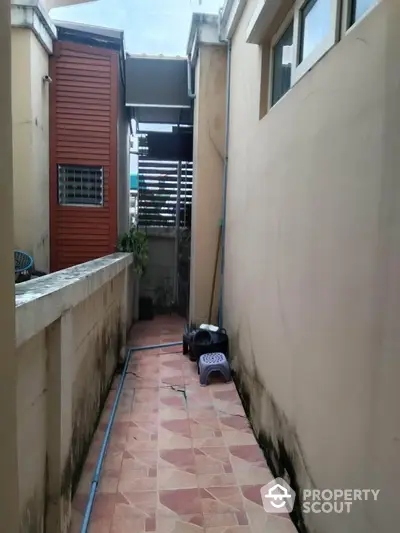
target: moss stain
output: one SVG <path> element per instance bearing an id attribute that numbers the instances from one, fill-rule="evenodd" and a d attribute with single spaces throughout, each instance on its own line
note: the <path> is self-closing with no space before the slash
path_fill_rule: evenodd
<path id="1" fill-rule="evenodd" d="M 105 402 L 107 398 L 118 361 L 122 338 L 121 333 L 120 320 L 112 316 L 105 325 L 89 350 L 95 357 L 95 365 L 96 385 L 91 384 L 92 394 L 87 394 L 87 390 L 76 407 L 73 416 L 74 421 L 71 444 L 71 463 L 70 472 L 66 471 L 66 478 L 70 477 L 71 494 L 74 495 L 77 488 L 83 467 L 95 432 L 98 426 Z M 65 487 L 69 486 L 66 481 Z"/>
<path id="2" fill-rule="evenodd" d="M 116 308 L 108 315 L 101 329 L 88 348 L 84 361 L 89 362 L 82 371 L 83 379 L 79 384 L 83 394 L 74 407 L 72 435 L 69 454 L 64 466 L 61 483 L 61 498 L 64 502 L 65 516 L 68 520 L 70 502 L 76 491 L 92 440 L 100 419 L 112 382 L 115 370 L 117 366 L 122 340 L 120 318 L 120 309 Z M 44 533 L 44 517 L 47 511 L 46 504 L 42 501 L 41 512 L 35 498 L 29 505 L 24 515 L 22 533 Z M 48 488 L 48 466 L 46 462 L 46 485 Z M 45 533 L 54 533 L 52 530 Z"/>
<path id="3" fill-rule="evenodd" d="M 290 515 L 292 521 L 299 533 L 308 533 L 301 507 L 301 493 L 295 466 L 299 462 L 304 463 L 303 459 L 297 458 L 288 450 L 294 448 L 286 443 L 282 435 L 291 434 L 292 440 L 299 441 L 292 428 L 289 428 L 289 423 L 285 415 L 277 406 L 273 398 L 266 390 L 258 374 L 253 350 L 251 350 L 250 373 L 243 363 L 245 359 L 239 349 L 238 334 L 231 336 L 231 344 L 237 349 L 233 351 L 234 355 L 230 352 L 230 363 L 232 367 L 232 375 L 244 408 L 258 443 L 264 455 L 269 468 L 274 477 L 282 477 L 292 488 L 296 494 L 296 499 L 294 508 Z M 260 420 L 256 420 L 260 415 L 260 407 L 255 404 L 261 397 L 269 402 L 268 409 L 271 414 L 273 427 L 277 429 L 276 434 L 268 434 L 260 425 Z"/>

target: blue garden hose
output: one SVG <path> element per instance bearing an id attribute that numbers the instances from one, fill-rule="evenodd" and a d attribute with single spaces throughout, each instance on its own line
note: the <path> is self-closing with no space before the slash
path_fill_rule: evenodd
<path id="1" fill-rule="evenodd" d="M 87 505 L 86 506 L 80 533 L 87 533 L 97 489 L 99 482 L 104 460 L 107 450 L 112 429 L 124 383 L 132 353 L 139 351 L 178 346 L 182 345 L 182 340 L 178 342 L 174 342 L 162 344 L 131 348 L 128 351 L 118 387 L 116 396 L 113 405 L 110 417 L 108 422 L 100 452 L 97 462 L 95 471 L 92 479 L 91 488 Z"/>

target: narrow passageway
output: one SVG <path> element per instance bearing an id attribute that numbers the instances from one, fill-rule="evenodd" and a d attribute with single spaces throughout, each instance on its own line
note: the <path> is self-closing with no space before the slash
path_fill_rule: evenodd
<path id="1" fill-rule="evenodd" d="M 234 384 L 215 383 L 206 387 L 200 387 L 195 363 L 191 363 L 182 353 L 181 346 L 134 353 L 129 366 L 91 518 L 90 533 L 284 533 L 295 532 L 295 528 L 288 519 L 265 514 L 261 504 L 260 487 L 273 479 L 250 428 Z M 120 376 L 116 376 L 116 381 L 110 394 L 86 462 L 78 489 L 73 502 L 73 518 L 70 533 L 78 533 L 87 501 L 91 480 Z M 140 346 L 181 340 L 184 322 L 178 317 L 164 316 L 149 322 L 142 322 L 133 327 L 130 338 L 131 345 Z"/>

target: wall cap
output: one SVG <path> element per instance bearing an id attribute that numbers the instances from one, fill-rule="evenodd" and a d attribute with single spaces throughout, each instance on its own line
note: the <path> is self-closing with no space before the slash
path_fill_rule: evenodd
<path id="1" fill-rule="evenodd" d="M 60 271 L 16 285 L 15 289 L 16 339 L 16 346 L 19 346 L 44 329 L 59 318 L 66 312 L 88 298 L 96 291 L 119 274 L 133 263 L 133 254 L 116 253 L 108 256 L 74 266 L 64 270 Z"/>
<path id="2" fill-rule="evenodd" d="M 57 29 L 51 20 L 47 11 L 40 1 L 41 0 L 11 0 L 11 23 L 12 27 L 31 29 L 39 41 L 48 53 L 48 54 L 52 54 L 53 50 L 53 41 L 57 39 Z"/>
<path id="3" fill-rule="evenodd" d="M 187 46 L 187 56 L 190 58 L 192 65 L 196 65 L 198 49 L 200 45 L 225 45 L 220 39 L 219 30 L 219 19 L 218 15 L 214 15 L 199 13 L 193 13 L 189 36 Z"/>

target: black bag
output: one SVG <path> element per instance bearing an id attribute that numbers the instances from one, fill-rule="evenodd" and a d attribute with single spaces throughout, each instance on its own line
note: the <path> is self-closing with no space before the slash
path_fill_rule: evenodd
<path id="1" fill-rule="evenodd" d="M 198 329 L 190 330 L 187 326 L 183 338 L 183 349 L 184 353 L 189 353 L 190 360 L 198 362 L 201 355 L 208 353 L 222 353 L 228 358 L 229 343 L 228 336 L 225 329 L 221 328 L 217 332 L 213 332 L 203 329 L 196 328 Z"/>

